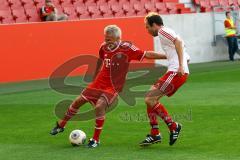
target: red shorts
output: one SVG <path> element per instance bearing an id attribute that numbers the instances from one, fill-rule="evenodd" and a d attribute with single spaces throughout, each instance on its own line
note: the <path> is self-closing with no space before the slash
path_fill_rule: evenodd
<path id="1" fill-rule="evenodd" d="M 188 75 L 186 72 L 185 74 L 181 76 L 176 73 L 176 72 L 169 71 L 159 79 L 154 85 L 154 87 L 160 89 L 160 90 L 163 94 L 168 96 L 169 97 L 173 95 L 186 81 L 188 77 Z"/>
<path id="2" fill-rule="evenodd" d="M 118 94 L 114 89 L 113 87 L 105 86 L 95 82 L 96 83 L 91 83 L 88 87 L 83 90 L 82 94 L 81 94 L 83 98 L 94 105 L 96 105 L 96 104 L 100 97 L 106 98 L 105 99 L 108 105 L 111 105 L 113 101 L 117 98 Z"/>

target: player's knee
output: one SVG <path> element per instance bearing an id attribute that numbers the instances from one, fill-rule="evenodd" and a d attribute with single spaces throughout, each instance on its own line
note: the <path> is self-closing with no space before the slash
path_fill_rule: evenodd
<path id="1" fill-rule="evenodd" d="M 148 106 L 153 106 L 157 101 L 154 97 L 150 97 L 146 96 L 145 99 L 145 104 Z"/>
<path id="2" fill-rule="evenodd" d="M 107 105 L 106 101 L 103 99 L 99 99 L 95 107 L 96 112 L 96 116 L 100 117 L 98 116 L 104 116 L 105 114 L 105 112 Z"/>

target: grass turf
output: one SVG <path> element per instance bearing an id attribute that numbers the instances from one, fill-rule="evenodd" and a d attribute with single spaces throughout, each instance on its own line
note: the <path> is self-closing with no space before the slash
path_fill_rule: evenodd
<path id="1" fill-rule="evenodd" d="M 168 134 L 166 125 L 161 121 L 160 127 L 163 137 L 163 142 L 146 148 L 141 148 L 137 145 L 145 136 L 149 131 L 149 126 L 145 114 L 145 106 L 142 98 L 138 98 L 136 107 L 130 107 L 121 100 L 119 106 L 112 112 L 108 114 L 101 138 L 101 146 L 96 149 L 88 149 L 84 147 L 72 147 L 68 141 L 68 136 L 72 129 L 79 128 L 86 132 L 88 137 L 92 136 L 94 121 L 78 122 L 70 122 L 67 126 L 65 132 L 54 137 L 49 135 L 49 131 L 54 125 L 56 118 L 53 112 L 55 104 L 66 97 L 71 98 L 75 97 L 57 93 L 48 88 L 46 80 L 0 85 L 0 157 L 5 160 L 12 159 L 16 160 L 37 159 L 41 160 L 66 159 L 73 160 L 78 159 L 119 160 L 134 159 L 147 160 L 152 159 L 177 160 L 231 160 L 240 159 L 240 143 L 239 136 L 240 127 L 239 123 L 240 117 L 240 62 L 215 62 L 213 63 L 194 64 L 190 66 L 192 73 L 187 83 L 171 98 L 165 98 L 161 101 L 169 110 L 176 120 L 183 124 L 183 129 L 179 141 L 173 146 L 168 146 Z"/>

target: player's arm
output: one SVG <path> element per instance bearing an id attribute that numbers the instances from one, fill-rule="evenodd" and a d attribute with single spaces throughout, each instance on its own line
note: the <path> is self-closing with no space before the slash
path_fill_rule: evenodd
<path id="1" fill-rule="evenodd" d="M 165 54 L 157 53 L 153 51 L 146 51 L 145 54 L 145 58 L 150 59 L 167 59 L 167 58 Z"/>
<path id="2" fill-rule="evenodd" d="M 93 80 L 94 80 L 99 72 L 99 71 L 102 66 L 102 62 L 103 64 L 102 59 L 99 58 L 97 61 L 97 63 L 94 75 L 93 76 Z"/>
<path id="3" fill-rule="evenodd" d="M 182 40 L 181 40 L 178 38 L 176 38 L 174 42 L 174 43 L 178 57 L 179 65 L 178 74 L 180 75 L 184 75 L 183 60 L 183 47 L 182 42 L 183 44 Z"/>

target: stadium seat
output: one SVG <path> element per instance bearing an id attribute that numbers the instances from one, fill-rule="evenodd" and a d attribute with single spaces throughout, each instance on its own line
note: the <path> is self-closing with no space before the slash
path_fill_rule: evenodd
<path id="1" fill-rule="evenodd" d="M 123 11 L 122 12 L 118 12 L 113 15 L 116 17 L 125 17 L 126 16 Z"/>
<path id="2" fill-rule="evenodd" d="M 9 2 L 11 6 L 11 9 L 14 10 L 21 8 L 22 8 L 23 5 L 21 1 L 19 0 L 10 0 Z"/>
<path id="3" fill-rule="evenodd" d="M 162 0 L 163 3 L 179 3 L 179 1 L 177 0 Z"/>
<path id="4" fill-rule="evenodd" d="M 158 13 L 168 13 L 168 11 L 165 3 L 159 3 L 161 2 L 157 3 L 156 2 L 155 6 L 157 10 Z"/>
<path id="5" fill-rule="evenodd" d="M 73 7 L 73 5 L 71 1 L 62 1 L 61 4 L 62 8 L 67 7 Z"/>
<path id="6" fill-rule="evenodd" d="M 25 9 L 26 15 L 29 22 L 40 22 L 41 21 L 38 11 L 37 13 L 37 9 L 33 9 L 35 8 L 31 9 Z"/>
<path id="7" fill-rule="evenodd" d="M 190 8 L 181 8 L 180 10 L 180 14 L 182 14 L 193 13 Z"/>
<path id="8" fill-rule="evenodd" d="M 78 19 L 78 15 L 77 12 L 76 12 L 74 7 L 73 6 L 71 7 L 64 7 L 63 9 L 64 13 L 68 15 L 68 19 L 71 20 L 77 20 Z"/>
<path id="9" fill-rule="evenodd" d="M 212 9 L 210 5 L 210 2 L 207 0 L 202 0 L 200 1 L 200 5 L 201 9 L 200 7 L 200 12 L 208 12 L 212 11 Z"/>
<path id="10" fill-rule="evenodd" d="M 22 0 L 23 5 L 25 9 L 27 9 L 36 8 L 36 7 L 33 1 L 31 0 Z"/>
<path id="11" fill-rule="evenodd" d="M 105 13 L 104 15 L 103 13 L 103 18 L 113 18 L 114 17 L 113 13 Z"/>
<path id="12" fill-rule="evenodd" d="M 221 6 L 228 7 L 229 5 L 228 0 L 219 0 L 220 7 Z"/>
<path id="13" fill-rule="evenodd" d="M 24 8 L 18 8 L 20 9 L 12 10 L 12 14 L 14 19 L 17 23 L 22 22 L 27 22 L 28 20 L 27 21 L 27 16 L 26 16 Z"/>
<path id="14" fill-rule="evenodd" d="M 101 12 L 99 10 L 99 6 L 91 5 L 89 7 L 88 5 L 88 10 L 91 15 L 93 14 L 97 15 L 101 15 Z"/>
<path id="15" fill-rule="evenodd" d="M 146 11 L 147 12 L 155 12 L 158 10 L 155 8 L 155 4 L 150 2 L 149 3 L 145 3 L 145 6 L 144 4 Z"/>
<path id="16" fill-rule="evenodd" d="M 119 0 L 119 4 L 123 5 L 124 4 L 128 4 L 130 2 L 127 0 Z"/>
<path id="17" fill-rule="evenodd" d="M 73 3 L 73 4 L 76 9 L 78 6 L 85 6 L 84 2 L 82 1 L 84 0 L 79 1 L 81 0 L 79 0 Z"/>
<path id="18" fill-rule="evenodd" d="M 132 4 L 140 3 L 139 0 L 129 0 L 129 3 Z"/>
<path id="19" fill-rule="evenodd" d="M 11 10 L 0 10 L 0 21 L 4 20 L 2 19 L 8 19 L 6 18 L 12 17 Z"/>
<path id="20" fill-rule="evenodd" d="M 143 3 L 135 3 L 134 5 L 133 3 L 133 8 L 134 8 L 136 13 L 138 16 L 142 16 L 146 15 L 146 11 L 145 7 Z"/>
<path id="21" fill-rule="evenodd" d="M 107 5 L 108 4 L 106 0 L 99 0 L 95 3 L 99 6 L 102 5 Z"/>
<path id="22" fill-rule="evenodd" d="M 86 0 L 85 3 L 86 6 L 90 6 L 91 4 L 91 6 L 96 5 L 95 0 Z"/>
<path id="23" fill-rule="evenodd" d="M 123 7 L 123 10 L 127 17 L 128 15 L 133 16 L 135 14 L 136 16 L 136 13 L 133 7 L 133 4 L 128 3 L 124 3 L 122 7 Z"/>
<path id="24" fill-rule="evenodd" d="M 117 15 L 122 15 L 120 16 L 124 15 L 125 17 L 123 9 L 121 4 L 112 4 L 111 7 L 112 10 L 114 15 L 116 16 Z"/>
<path id="25" fill-rule="evenodd" d="M 109 0 L 108 3 L 110 5 L 118 5 L 116 4 L 122 5 L 120 4 L 119 4 L 117 0 Z"/>
<path id="26" fill-rule="evenodd" d="M 1 2 L 0 3 L 1 3 L 0 8 L 0 10 L 11 10 L 11 9 L 8 2 L 4 1 L 3 1 Z"/>
<path id="27" fill-rule="evenodd" d="M 79 16 L 79 19 L 91 19 L 91 17 L 88 12 Z"/>
<path id="28" fill-rule="evenodd" d="M 93 14 L 91 17 L 94 19 L 103 18 L 103 16 L 99 14 Z"/>
<path id="29" fill-rule="evenodd" d="M 99 8 L 100 12 L 104 15 L 104 14 L 108 15 L 109 13 L 109 16 L 114 14 L 113 13 L 110 7 L 108 7 L 110 6 L 106 4 L 104 5 L 100 5 Z"/>
<path id="30" fill-rule="evenodd" d="M 88 8 L 85 6 L 77 6 L 76 9 L 77 14 L 80 16 L 80 15 L 84 15 L 86 12 L 88 15 Z"/>
<path id="31" fill-rule="evenodd" d="M 180 10 L 178 8 L 176 3 L 166 3 L 166 6 L 170 14 L 175 14 L 180 13 Z M 183 7 L 184 9 L 184 4 Z"/>

